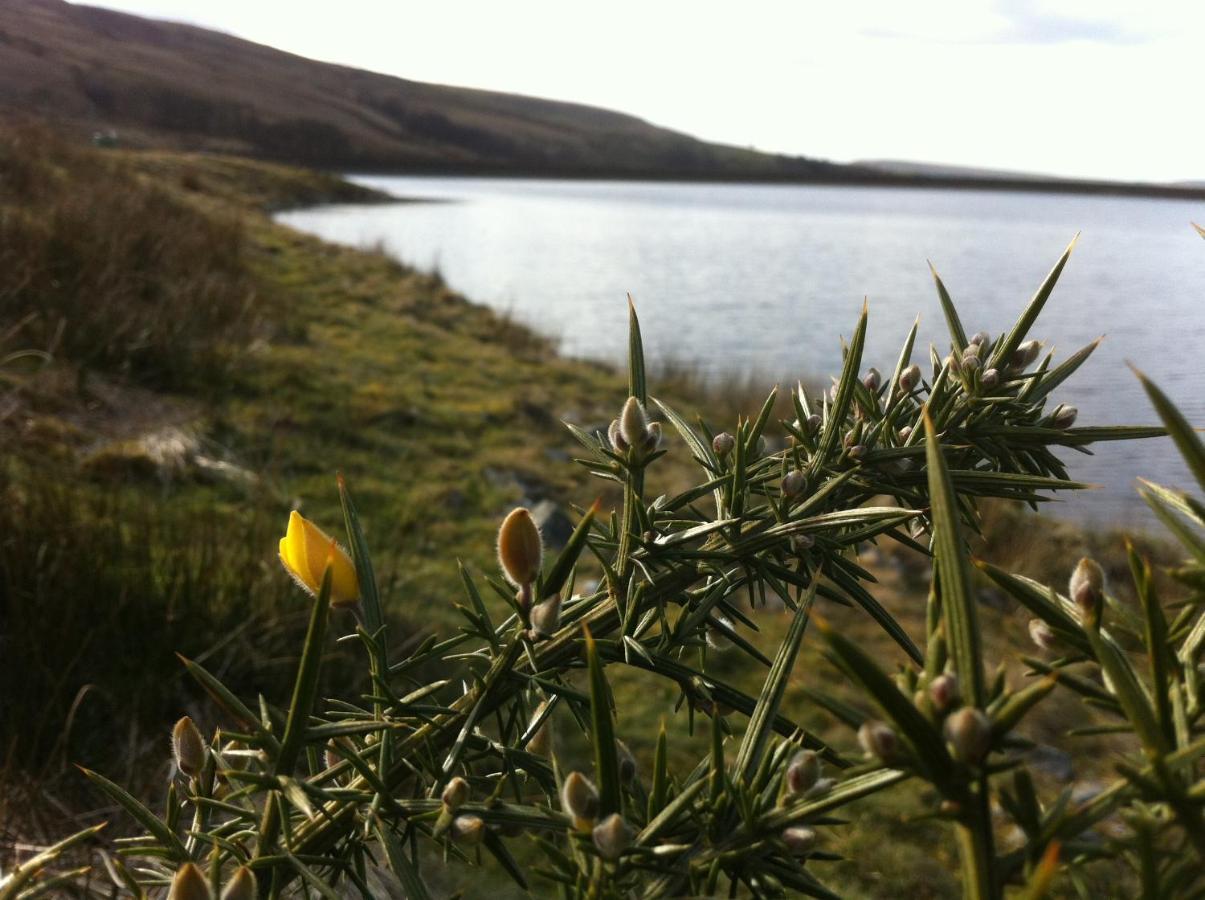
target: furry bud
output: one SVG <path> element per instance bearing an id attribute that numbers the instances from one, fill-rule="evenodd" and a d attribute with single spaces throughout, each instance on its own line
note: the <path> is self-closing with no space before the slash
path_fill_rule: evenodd
<path id="1" fill-rule="evenodd" d="M 851 459 L 858 460 L 862 459 L 868 451 L 867 447 L 862 444 L 855 444 L 848 449 L 848 454 Z"/>
<path id="2" fill-rule="evenodd" d="M 979 344 L 971 342 L 962 350 L 963 362 L 967 361 L 973 358 L 978 359 L 980 355 L 981 349 Z"/>
<path id="3" fill-rule="evenodd" d="M 603 860 L 612 861 L 619 859 L 628 845 L 629 837 L 627 827 L 619 813 L 613 813 L 594 828 L 592 834 L 593 842 Z"/>
<path id="4" fill-rule="evenodd" d="M 991 737 L 991 725 L 987 716 L 979 709 L 972 707 L 963 707 L 949 716 L 944 722 L 943 733 L 953 752 L 954 757 L 963 762 L 974 764 L 980 762 L 989 750 Z"/>
<path id="5" fill-rule="evenodd" d="M 877 369 L 872 367 L 868 371 L 862 380 L 863 384 L 870 393 L 875 393 L 879 390 L 881 383 L 881 375 Z"/>
<path id="6" fill-rule="evenodd" d="M 189 862 L 181 866 L 174 875 L 168 896 L 168 900 L 211 900 L 208 883 L 200 868 L 193 863 Z"/>
<path id="7" fill-rule="evenodd" d="M 252 870 L 246 866 L 238 866 L 221 894 L 221 900 L 254 900 L 256 892 L 256 881 Z"/>
<path id="8" fill-rule="evenodd" d="M 991 343 L 991 338 L 989 333 L 985 331 L 981 331 L 973 335 L 969 340 L 970 344 L 983 348 L 987 348 Z"/>
<path id="9" fill-rule="evenodd" d="M 567 776 L 562 787 L 561 800 L 563 810 L 573 818 L 575 828 L 581 832 L 590 829 L 598 812 L 599 798 L 596 788 L 584 775 L 575 771 Z"/>
<path id="10" fill-rule="evenodd" d="M 645 439 L 642 447 L 644 454 L 650 454 L 656 451 L 661 445 L 663 438 L 662 425 L 656 421 L 647 426 Z"/>
<path id="11" fill-rule="evenodd" d="M 945 364 L 950 370 L 952 374 L 957 375 L 961 373 L 961 357 L 954 353 L 950 353 L 945 360 Z"/>
<path id="12" fill-rule="evenodd" d="M 889 764 L 898 757 L 899 747 L 898 737 L 893 729 L 885 723 L 877 720 L 868 720 L 861 725 L 858 732 L 858 742 L 867 756 L 876 757 L 883 762 Z"/>
<path id="13" fill-rule="evenodd" d="M 323 761 L 326 768 L 332 768 L 340 763 L 343 757 L 333 739 L 329 741 L 324 749 Z"/>
<path id="14" fill-rule="evenodd" d="M 449 812 L 454 812 L 462 806 L 470 797 L 470 784 L 462 777 L 456 776 L 448 782 L 441 795 L 441 800 L 444 808 Z"/>
<path id="15" fill-rule="evenodd" d="M 530 614 L 530 618 L 532 629 L 536 636 L 550 636 L 554 634 L 559 626 L 559 622 L 562 603 L 561 597 L 558 593 L 533 607 Z"/>
<path id="16" fill-rule="evenodd" d="M 793 470 L 783 477 L 781 484 L 781 490 L 785 499 L 792 500 L 801 495 L 805 490 L 807 486 L 807 478 L 803 471 L 797 470 Z"/>
<path id="17" fill-rule="evenodd" d="M 897 435 L 900 444 L 907 444 L 912 434 L 913 430 L 911 426 L 903 426 L 898 430 Z"/>
<path id="18" fill-rule="evenodd" d="M 543 720 L 529 740 L 525 748 L 528 753 L 547 756 L 551 752 L 552 738 L 551 718 L 543 715 L 549 703 L 545 699 L 535 710 L 532 717 L 532 724 L 544 716 Z"/>
<path id="19" fill-rule="evenodd" d="M 808 434 L 815 434 L 819 429 L 822 421 L 820 416 L 817 414 L 810 414 L 804 424 L 805 424 Z"/>
<path id="20" fill-rule="evenodd" d="M 479 816 L 465 815 L 456 817 L 451 824 L 450 832 L 454 841 L 470 846 L 479 845 L 485 836 L 486 830 L 484 821 Z"/>
<path id="21" fill-rule="evenodd" d="M 643 445 L 647 435 L 648 422 L 643 408 L 636 397 L 629 397 L 620 413 L 618 431 L 623 440 L 631 447 L 639 447 Z"/>
<path id="22" fill-rule="evenodd" d="M 964 357 L 961 362 L 961 366 L 964 372 L 969 374 L 979 370 L 981 362 L 977 356 L 973 355 L 969 355 Z"/>
<path id="23" fill-rule="evenodd" d="M 988 389 L 992 389 L 998 386 L 999 382 L 999 371 L 995 368 L 988 368 L 982 373 L 980 381 L 983 387 Z"/>
<path id="24" fill-rule="evenodd" d="M 729 432 L 721 432 L 713 437 L 712 448 L 718 458 L 724 459 L 735 447 L 735 439 Z"/>
<path id="25" fill-rule="evenodd" d="M 1031 340 L 1023 343 L 1015 350 L 1009 360 L 1011 367 L 1017 370 L 1023 370 L 1035 361 L 1040 353 L 1041 345 L 1039 341 Z"/>
<path id="26" fill-rule="evenodd" d="M 499 563 L 507 579 L 517 587 L 529 586 L 538 575 L 541 567 L 543 550 L 540 532 L 528 509 L 520 507 L 512 511 L 505 519 L 499 529 L 497 547 Z"/>
<path id="27" fill-rule="evenodd" d="M 785 782 L 788 794 L 797 795 L 802 795 L 812 788 L 819 781 L 821 772 L 821 761 L 817 752 L 806 750 L 797 754 L 788 767 L 785 776 Z"/>
<path id="28" fill-rule="evenodd" d="M 805 792 L 804 799 L 813 799 L 824 796 L 831 792 L 836 785 L 836 780 L 832 778 L 820 778 L 812 788 Z"/>
<path id="29" fill-rule="evenodd" d="M 1047 623 L 1039 619 L 1035 618 L 1029 620 L 1028 629 L 1030 637 L 1035 645 L 1044 650 L 1052 650 L 1057 642 L 1057 636 Z"/>
<path id="30" fill-rule="evenodd" d="M 1078 411 L 1076 407 L 1068 405 L 1060 404 L 1052 414 L 1051 423 L 1052 427 L 1059 429 L 1066 429 L 1071 427 L 1077 419 Z"/>
<path id="31" fill-rule="evenodd" d="M 1069 596 L 1081 612 L 1084 623 L 1097 627 L 1103 606 L 1105 579 L 1103 569 L 1092 559 L 1085 557 L 1080 560 L 1072 574 L 1069 583 Z"/>
<path id="32" fill-rule="evenodd" d="M 814 849 L 817 836 L 813 829 L 802 826 L 794 826 L 786 829 L 781 833 L 781 838 L 791 853 L 796 856 L 806 856 Z"/>
<path id="33" fill-rule="evenodd" d="M 608 440 L 614 450 L 620 453 L 625 453 L 631 448 L 620 432 L 620 420 L 617 418 L 612 420 L 608 428 Z"/>
<path id="34" fill-rule="evenodd" d="M 919 385 L 921 378 L 921 371 L 918 365 L 912 364 L 902 371 L 899 378 L 899 389 L 905 393 L 910 393 Z"/>
<path id="35" fill-rule="evenodd" d="M 616 741 L 619 774 L 622 782 L 626 784 L 630 782 L 635 778 L 637 771 L 637 763 L 635 758 L 626 744 L 622 741 Z"/>
<path id="36" fill-rule="evenodd" d="M 929 684 L 929 697 L 938 713 L 946 713 L 960 702 L 960 692 L 957 677 L 951 674 L 941 674 Z"/>
<path id="37" fill-rule="evenodd" d="M 791 536 L 791 545 L 793 550 L 797 553 L 801 553 L 811 549 L 815 544 L 815 539 L 813 535 L 809 534 L 797 534 Z"/>
<path id="38" fill-rule="evenodd" d="M 174 726 L 172 732 L 172 747 L 174 760 L 177 767 L 184 775 L 194 778 L 199 776 L 206 760 L 206 749 L 202 736 L 190 716 L 184 716 Z"/>

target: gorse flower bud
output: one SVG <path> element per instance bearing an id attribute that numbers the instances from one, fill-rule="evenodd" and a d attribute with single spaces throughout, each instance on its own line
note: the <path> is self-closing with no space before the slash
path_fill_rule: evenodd
<path id="1" fill-rule="evenodd" d="M 815 537 L 810 534 L 797 534 L 791 536 L 791 547 L 797 553 L 801 553 L 811 549 L 815 544 Z"/>
<path id="2" fill-rule="evenodd" d="M 663 438 L 662 425 L 656 421 L 647 425 L 645 440 L 643 446 L 643 450 L 645 454 L 650 454 L 656 451 L 661 445 Z"/>
<path id="3" fill-rule="evenodd" d="M 279 557 L 286 570 L 302 588 L 314 596 L 320 590 L 327 567 L 331 568 L 331 604 L 335 607 L 348 607 L 358 602 L 360 593 L 355 565 L 345 551 L 325 532 L 294 510 L 290 515 L 286 535 L 279 541 Z"/>
<path id="4" fill-rule="evenodd" d="M 810 750 L 805 750 L 797 754 L 788 767 L 785 776 L 785 782 L 788 794 L 793 795 L 802 795 L 812 788 L 819 781 L 821 772 L 821 761 L 818 754 Z"/>
<path id="5" fill-rule="evenodd" d="M 938 713 L 946 713 L 960 702 L 960 692 L 957 678 L 950 674 L 941 674 L 931 682 L 929 688 L 929 697 Z"/>
<path id="6" fill-rule="evenodd" d="M 976 355 L 969 355 L 964 357 L 961 363 L 962 370 L 969 374 L 979 370 L 981 362 Z"/>
<path id="7" fill-rule="evenodd" d="M 899 378 L 899 386 L 901 391 L 905 393 L 910 393 L 919 385 L 921 378 L 921 371 L 918 365 L 912 364 L 902 371 Z"/>
<path id="8" fill-rule="evenodd" d="M 983 348 L 989 347 L 991 343 L 991 337 L 989 333 L 985 331 L 981 331 L 973 335 L 969 340 L 970 344 Z"/>
<path id="9" fill-rule="evenodd" d="M 1035 340 L 1031 340 L 1023 343 L 1014 351 L 1009 361 L 1011 368 L 1018 370 L 1023 370 L 1035 361 L 1040 353 L 1041 343 Z"/>
<path id="10" fill-rule="evenodd" d="M 471 789 L 467 780 L 457 775 L 449 781 L 442 792 L 441 799 L 444 808 L 449 812 L 454 812 L 462 806 L 469 798 Z"/>
<path id="11" fill-rule="evenodd" d="M 726 631 L 713 624 L 709 624 L 705 633 L 705 637 L 708 647 L 719 651 L 728 650 L 733 644 Z M 718 622 L 731 630 L 732 624 L 726 616 L 718 615 L 714 617 Z"/>
<path id="12" fill-rule="evenodd" d="M 1069 583 L 1069 596 L 1081 612 L 1084 623 L 1094 627 L 1098 627 L 1104 599 L 1105 577 L 1103 570 L 1094 560 L 1086 557 L 1080 560 L 1072 574 Z"/>
<path id="13" fill-rule="evenodd" d="M 1034 618 L 1029 621 L 1028 625 L 1028 629 L 1031 640 L 1041 649 L 1046 650 L 1053 649 L 1057 642 L 1057 637 L 1052 628 L 1046 623 L 1040 619 Z"/>
<path id="14" fill-rule="evenodd" d="M 949 716 L 944 722 L 943 733 L 953 752 L 954 757 L 963 762 L 975 764 L 981 761 L 990 747 L 991 731 L 990 721 L 982 711 L 973 707 L 963 707 Z"/>
<path id="15" fill-rule="evenodd" d="M 631 448 L 620 432 L 620 420 L 617 418 L 612 420 L 608 429 L 608 439 L 613 449 L 620 453 L 625 453 Z"/>
<path id="16" fill-rule="evenodd" d="M 883 762 L 889 764 L 898 758 L 899 746 L 898 738 L 894 730 L 890 726 L 883 722 L 875 720 L 868 720 L 861 725 L 857 735 L 859 744 L 867 756 L 876 757 Z"/>
<path id="17" fill-rule="evenodd" d="M 622 410 L 619 419 L 619 433 L 623 440 L 631 447 L 642 447 L 647 437 L 648 421 L 643 408 L 636 397 L 629 397 Z"/>
<path id="18" fill-rule="evenodd" d="M 729 432 L 721 432 L 713 437 L 712 446 L 713 450 L 717 456 L 722 459 L 726 457 L 735 447 L 735 439 Z"/>
<path id="19" fill-rule="evenodd" d="M 868 448 L 862 444 L 855 444 L 848 449 L 848 454 L 851 459 L 858 460 L 862 459 L 868 453 Z"/>
<path id="20" fill-rule="evenodd" d="M 562 787 L 561 800 L 563 810 L 573 818 L 575 828 L 580 831 L 588 830 L 592 825 L 598 812 L 599 798 L 596 788 L 584 775 L 575 771 L 567 776 Z"/>
<path id="21" fill-rule="evenodd" d="M 913 430 L 911 426 L 903 426 L 898 430 L 897 435 L 900 444 L 906 444 L 910 439 Z"/>
<path id="22" fill-rule="evenodd" d="M 479 845 L 484 838 L 486 830 L 484 821 L 480 817 L 471 815 L 462 815 L 455 818 L 452 823 L 450 829 L 451 836 L 456 842 L 471 846 Z"/>
<path id="23" fill-rule="evenodd" d="M 528 509 L 520 507 L 512 511 L 504 520 L 499 530 L 497 547 L 499 562 L 505 576 L 514 585 L 521 588 L 534 582 L 541 568 L 543 548 L 540 533 Z"/>
<path id="24" fill-rule="evenodd" d="M 983 386 L 988 389 L 992 389 L 998 386 L 999 382 L 999 374 L 997 368 L 989 368 L 982 373 L 980 381 Z"/>
<path id="25" fill-rule="evenodd" d="M 613 813 L 594 828 L 592 834 L 593 842 L 601 857 L 609 862 L 619 859 L 628 845 L 628 832 L 627 827 L 619 813 Z"/>
<path id="26" fill-rule="evenodd" d="M 208 882 L 199 867 L 193 863 L 189 862 L 181 866 L 174 875 L 168 896 L 168 900 L 211 900 Z"/>
<path id="27" fill-rule="evenodd" d="M 964 362 L 968 361 L 973 358 L 978 359 L 980 355 L 981 349 L 979 344 L 971 342 L 963 349 L 962 354 Z"/>
<path id="28" fill-rule="evenodd" d="M 781 490 L 783 495 L 786 499 L 791 500 L 803 494 L 807 486 L 807 478 L 803 471 L 797 470 L 793 470 L 783 477 L 781 484 Z"/>
<path id="29" fill-rule="evenodd" d="M 1070 428 L 1075 422 L 1078 415 L 1077 407 L 1061 404 L 1052 412 L 1051 424 L 1054 428 L 1063 429 Z"/>
<path id="30" fill-rule="evenodd" d="M 327 742 L 327 744 L 324 750 L 324 764 L 327 769 L 331 768 L 338 764 L 342 761 L 343 757 L 333 739 Z"/>
<path id="31" fill-rule="evenodd" d="M 194 778 L 200 775 L 206 759 L 206 750 L 203 738 L 190 716 L 183 716 L 174 726 L 172 732 L 172 747 L 174 761 L 177 767 L 184 775 Z"/>
<path id="32" fill-rule="evenodd" d="M 813 829 L 802 826 L 793 826 L 784 830 L 781 835 L 781 839 L 791 853 L 796 856 L 807 856 L 814 848 L 818 837 Z"/>
<path id="33" fill-rule="evenodd" d="M 806 429 L 809 434 L 815 434 L 820 428 L 822 421 L 821 417 L 817 414 L 810 414 L 805 423 Z"/>
<path id="34" fill-rule="evenodd" d="M 525 748 L 529 753 L 547 756 L 551 752 L 552 739 L 551 718 L 544 715 L 548 705 L 548 700 L 541 702 L 534 712 L 529 726 L 542 719 L 539 726 L 532 735 Z"/>
<path id="35" fill-rule="evenodd" d="M 254 900 L 256 889 L 256 882 L 252 870 L 246 866 L 238 866 L 221 894 L 221 900 Z"/>
<path id="36" fill-rule="evenodd" d="M 538 636 L 550 636 L 555 633 L 559 625 L 562 601 L 559 593 L 533 607 L 530 616 L 532 630 Z"/>
<path id="37" fill-rule="evenodd" d="M 617 741 L 616 746 L 620 779 L 625 784 L 631 782 L 636 775 L 637 771 L 637 762 L 629 747 L 622 741 Z"/>
<path id="38" fill-rule="evenodd" d="M 877 369 L 872 367 L 868 371 L 862 380 L 863 384 L 870 393 L 875 393 L 879 390 L 881 383 L 881 374 Z"/>

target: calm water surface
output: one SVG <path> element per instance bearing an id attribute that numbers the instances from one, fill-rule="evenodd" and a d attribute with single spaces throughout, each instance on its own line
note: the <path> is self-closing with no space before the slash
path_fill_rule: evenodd
<path id="1" fill-rule="evenodd" d="M 690 361 L 713 374 L 764 372 L 768 381 L 833 373 L 840 367 L 839 337 L 851 334 L 863 296 L 871 301 L 866 363 L 889 372 L 913 318 L 922 314 L 917 359 L 925 368 L 925 343 L 947 349 L 944 324 L 925 260 L 932 260 L 957 303 L 968 332 L 1008 328 L 1075 232 L 1083 235 L 1033 335 L 1055 346 L 1057 361 L 1103 333 L 1108 337 L 1091 361 L 1056 393 L 1057 399 L 1079 406 L 1081 424 L 1152 423 L 1156 419 L 1124 361 L 1132 360 L 1162 384 L 1194 422 L 1205 424 L 1205 400 L 1200 389 L 1205 368 L 1205 246 L 1188 222 L 1205 220 L 1205 204 L 1181 201 L 978 192 L 794 186 L 704 185 L 417 177 L 363 177 L 356 180 L 400 197 L 454 202 L 324 207 L 281 214 L 280 221 L 330 240 L 356 245 L 379 243 L 407 264 L 440 269 L 452 287 L 560 339 L 564 353 L 619 361 L 626 350 L 626 292 L 637 299 L 648 358 Z M 1073 476 L 1104 487 L 1049 506 L 1050 511 L 1095 522 L 1140 525 L 1150 520 L 1133 490 L 1134 474 L 1187 486 L 1187 476 L 1168 440 L 1101 446 L 1094 458 L 1068 453 Z"/>

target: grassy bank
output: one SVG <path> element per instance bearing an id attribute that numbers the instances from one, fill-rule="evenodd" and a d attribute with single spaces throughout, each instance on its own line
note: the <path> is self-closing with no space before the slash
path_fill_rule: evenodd
<path id="1" fill-rule="evenodd" d="M 494 534 L 502 514 L 519 502 L 555 513 L 592 499 L 599 486 L 569 461 L 575 447 L 560 420 L 603 428 L 627 395 L 623 378 L 607 367 L 559 358 L 549 342 L 454 293 L 436 277 L 402 267 L 383 255 L 333 247 L 272 223 L 266 211 L 294 204 L 375 198 L 329 177 L 236 160 L 166 154 L 99 153 L 60 146 L 44 135 L 26 135 L 3 156 L 0 209 L 24 264 L 5 267 L 0 295 L 5 350 L 37 350 L 0 367 L 5 460 L 0 475 L 1 680 L 22 690 L 4 692 L 0 719 L 13 724 L 2 748 L 1 817 L 15 837 L 36 842 L 63 831 L 66 820 L 104 815 L 70 763 L 97 767 L 154 801 L 169 776 L 165 735 L 183 711 L 210 729 L 221 720 L 182 676 L 174 651 L 202 661 L 243 695 L 284 702 L 307 607 L 273 556 L 291 507 L 335 530 L 339 517 L 333 473 L 341 469 L 355 492 L 400 641 L 456 629 L 461 592 L 453 561 L 492 574 Z M 954 896 L 952 847 L 939 846 L 919 789 L 908 788 L 870 802 L 839 848 L 859 863 L 835 862 L 852 896 Z M 853 748 L 853 732 L 816 702 L 820 690 L 833 708 L 856 697 L 807 641 L 786 700 L 797 719 L 843 748 Z M 1025 541 L 999 539 L 1021 533 L 1009 510 L 990 519 L 993 552 L 1027 562 L 1030 573 L 1059 581 L 1093 540 L 1072 529 L 1031 529 Z M 647 764 L 658 720 L 669 716 L 677 748 L 706 740 L 642 684 L 617 673 L 621 735 Z M 867 554 L 862 561 L 881 577 L 881 599 L 913 635 L 923 632 L 925 585 L 906 561 Z M 1026 616 L 1004 603 L 984 611 L 996 660 L 1026 643 Z M 1035 737 L 1050 747 L 1086 713 L 1068 694 L 1044 707 Z M 898 652 L 866 618 L 835 608 L 825 614 L 891 665 Z M 705 399 L 753 415 L 763 398 L 729 390 Z M 754 643 L 771 649 L 786 626 L 783 617 L 767 612 Z M 765 674 L 733 663 L 716 671 L 738 685 L 757 685 Z M 687 410 L 699 404 L 689 379 L 678 378 L 669 396 Z M 106 201 L 120 205 L 121 217 L 92 219 L 82 211 Z M 668 489 L 678 478 L 672 441 L 666 465 L 654 471 Z M 351 666 L 328 665 L 331 694 Z M 1106 758 L 1110 744 L 1098 737 L 1088 757 Z M 616 297 L 615 328 L 625 325 L 623 299 Z M 1071 776 L 1091 781 L 1092 767 Z"/>

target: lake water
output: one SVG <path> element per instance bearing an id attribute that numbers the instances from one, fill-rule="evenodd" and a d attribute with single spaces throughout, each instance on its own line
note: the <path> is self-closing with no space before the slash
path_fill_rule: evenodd
<path id="1" fill-rule="evenodd" d="M 1188 223 L 1205 221 L 1205 204 L 1185 201 L 989 192 L 841 187 L 720 185 L 421 177 L 360 177 L 355 180 L 402 198 L 451 201 L 326 207 L 281 213 L 280 221 L 329 240 L 356 245 L 380 244 L 403 261 L 424 268 L 438 267 L 453 288 L 558 338 L 567 354 L 621 361 L 626 349 L 626 292 L 637 300 L 648 358 L 694 362 L 710 374 L 764 372 L 768 381 L 821 376 L 840 368 L 839 339 L 850 334 L 865 296 L 871 304 L 865 363 L 890 372 L 913 317 L 922 315 L 916 360 L 925 368 L 927 342 L 949 347 L 927 260 L 932 260 L 958 305 L 966 330 L 1000 332 L 1010 325 L 1077 230 L 1082 237 L 1033 335 L 1055 345 L 1057 361 L 1103 333 L 1107 341 L 1055 397 L 1080 408 L 1080 424 L 1153 423 L 1157 419 L 1124 361 L 1131 360 L 1159 382 L 1194 422 L 1205 424 L 1205 244 Z M 1068 452 L 1073 476 L 1104 487 L 1047 507 L 1052 512 L 1100 523 L 1141 526 L 1150 520 L 1133 489 L 1134 475 L 1188 487 L 1188 477 L 1168 439 L 1099 447 L 1096 458 Z"/>

